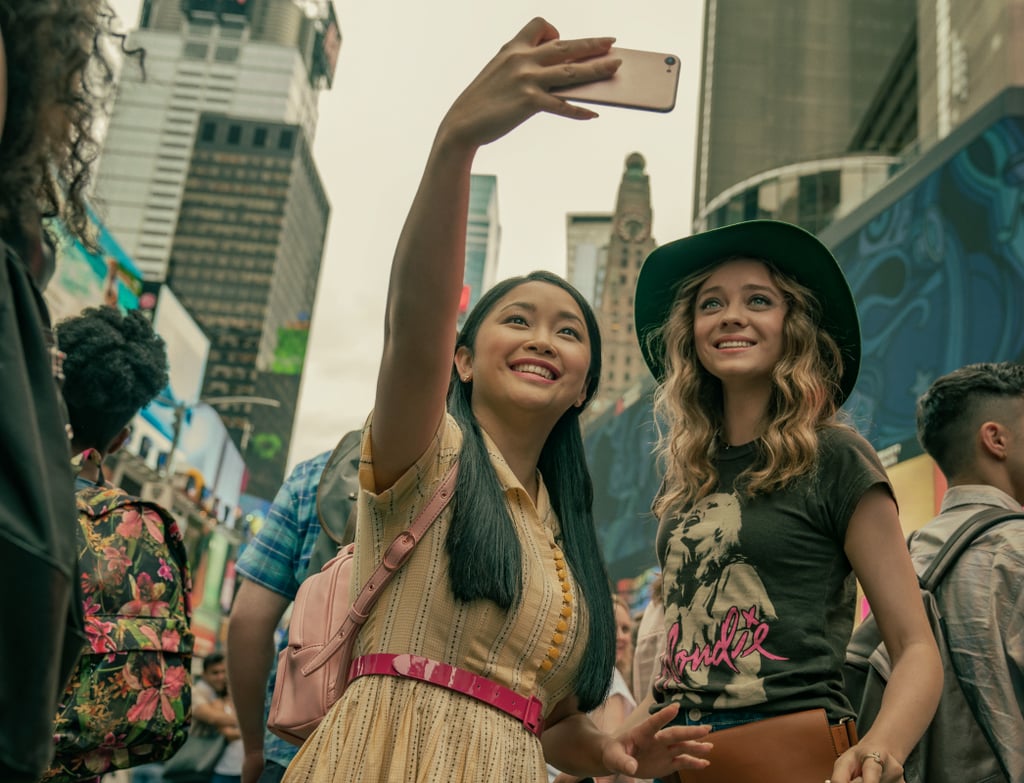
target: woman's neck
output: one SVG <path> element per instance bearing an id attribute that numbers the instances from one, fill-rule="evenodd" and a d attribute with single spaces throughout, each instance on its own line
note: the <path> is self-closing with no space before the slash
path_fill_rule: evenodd
<path id="1" fill-rule="evenodd" d="M 721 435 L 729 446 L 737 446 L 752 442 L 763 434 L 770 395 L 770 389 L 755 389 L 748 386 L 741 389 L 723 389 L 723 423 Z"/>
<path id="2" fill-rule="evenodd" d="M 491 438 L 505 462 L 536 504 L 539 486 L 537 476 L 537 468 L 540 455 L 546 441 L 547 433 L 541 438 L 536 427 L 524 426 L 511 426 L 508 422 L 483 415 L 477 414 L 477 420 L 480 427 Z"/>

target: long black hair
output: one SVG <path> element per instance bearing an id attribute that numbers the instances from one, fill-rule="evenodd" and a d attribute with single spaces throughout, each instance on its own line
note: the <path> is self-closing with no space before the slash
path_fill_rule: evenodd
<path id="1" fill-rule="evenodd" d="M 588 608 L 589 636 L 574 688 L 581 710 L 588 711 L 599 705 L 607 693 L 614 664 L 614 619 L 606 572 L 592 519 L 593 488 L 584 453 L 579 416 L 596 392 L 601 372 L 601 337 L 594 312 L 582 295 L 563 278 L 543 270 L 499 282 L 484 294 L 468 316 L 455 344 L 472 352 L 480 326 L 493 307 L 512 290 L 528 282 L 542 282 L 559 287 L 569 293 L 580 307 L 590 340 L 591 354 L 585 401 L 581 407 L 571 406 L 554 425 L 537 461 L 563 533 L 562 547 L 568 564 L 581 589 Z M 453 593 L 459 601 L 490 600 L 507 610 L 519 602 L 522 591 L 521 549 L 500 483 L 488 456 L 482 434 L 471 407 L 472 383 L 463 381 L 454 366 L 448 393 L 448 409 L 464 433 L 451 523 L 446 542 Z"/>

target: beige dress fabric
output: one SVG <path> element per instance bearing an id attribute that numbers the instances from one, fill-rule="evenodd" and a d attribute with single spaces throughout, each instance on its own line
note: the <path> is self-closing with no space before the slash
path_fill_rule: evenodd
<path id="1" fill-rule="evenodd" d="M 546 713 L 572 692 L 573 677 L 579 666 L 586 632 L 577 585 L 569 574 L 572 612 L 562 633 L 563 583 L 556 572 L 555 553 L 560 547 L 560 529 L 541 479 L 536 508 L 489 438 L 486 443 L 521 543 L 524 591 L 521 605 L 506 613 L 489 601 L 456 602 L 451 592 L 445 540 L 453 508 L 450 504 L 419 544 L 410 559 L 385 589 L 357 640 L 355 655 L 377 652 L 418 654 L 454 665 L 489 678 L 524 695 L 538 695 Z M 380 675 L 356 679 L 295 757 L 285 776 L 285 783 L 327 782 L 450 783 L 454 781 L 507 781 L 544 783 L 547 779 L 540 740 L 509 715 L 474 699 L 429 683 Z M 369 423 L 363 435 L 355 572 L 359 585 L 369 577 L 390 541 L 416 517 L 458 455 L 463 435 L 453 418 L 446 416 L 428 451 L 393 487 L 374 495 Z"/>

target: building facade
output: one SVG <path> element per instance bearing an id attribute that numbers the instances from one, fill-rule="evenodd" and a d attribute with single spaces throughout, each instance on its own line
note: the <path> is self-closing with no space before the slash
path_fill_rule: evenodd
<path id="1" fill-rule="evenodd" d="M 624 396 L 649 374 L 642 358 L 634 332 L 633 303 L 636 279 L 643 261 L 655 246 L 651 233 L 653 214 L 651 203 L 649 178 L 645 170 L 645 159 L 638 153 L 632 153 L 626 160 L 613 215 L 601 288 L 596 297 L 596 309 L 601 330 L 603 348 L 601 385 L 588 410 L 589 419 L 600 416 L 604 411 L 621 404 Z"/>
<path id="2" fill-rule="evenodd" d="M 498 218 L 497 179 L 494 175 L 484 175 L 472 174 L 471 178 L 465 254 L 464 291 L 460 309 L 459 324 L 460 328 L 467 314 L 477 302 L 482 294 L 496 282 L 500 236 L 500 226 Z"/>
<path id="3" fill-rule="evenodd" d="M 824 3 L 813 0 L 706 0 L 702 74 L 695 181 L 694 228 L 698 230 L 731 221 L 776 215 L 816 230 L 826 224 L 839 204 L 855 197 L 843 195 L 844 183 L 860 191 L 883 161 L 838 165 L 834 159 L 848 152 L 852 136 L 914 22 L 914 0 L 846 0 Z M 750 190 L 750 179 L 760 177 L 778 182 L 776 189 Z M 798 174 L 785 168 L 802 163 L 806 170 Z M 816 159 L 824 162 L 813 171 L 806 169 Z"/>
<path id="4" fill-rule="evenodd" d="M 97 198 L 108 226 L 148 280 L 161 281 L 166 277 L 173 235 L 201 112 L 298 125 L 311 145 L 317 124 L 319 91 L 330 86 L 340 39 L 332 5 L 323 4 L 318 16 L 310 16 L 293 0 L 144 0 L 139 29 L 131 32 L 125 46 L 145 49 L 144 72 L 131 57 L 125 65 L 97 173 Z"/>
<path id="5" fill-rule="evenodd" d="M 238 403 L 217 406 L 233 439 L 243 453 L 250 471 L 248 493 L 271 498 L 283 480 L 304 362 L 330 208 L 301 127 L 208 113 L 201 114 L 171 247 L 168 283 L 211 339 L 202 396 L 209 399 L 238 396 L 264 398 L 279 404 Z"/>
<path id="6" fill-rule="evenodd" d="M 567 254 L 566 279 L 579 290 L 586 300 L 596 309 L 599 305 L 607 264 L 608 252 L 614 216 L 611 212 L 592 212 L 590 213 L 569 213 L 566 217 Z"/>
<path id="7" fill-rule="evenodd" d="M 145 73 L 130 59 L 123 71 L 97 173 L 97 196 L 110 228 L 150 283 L 167 282 L 211 339 L 203 399 L 244 397 L 250 402 L 217 404 L 227 429 L 249 468 L 249 493 L 272 498 L 284 476 L 330 209 L 310 151 L 318 117 L 318 94 L 331 86 L 341 38 L 330 0 L 143 0 L 139 29 L 130 33 L 125 46 L 145 49 Z"/>

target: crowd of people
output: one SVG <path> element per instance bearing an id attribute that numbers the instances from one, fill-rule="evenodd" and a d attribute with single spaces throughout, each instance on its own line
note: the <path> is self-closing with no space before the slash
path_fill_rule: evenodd
<path id="1" fill-rule="evenodd" d="M 0 645 L 0 779 L 88 780 L 112 769 L 134 767 L 174 779 L 174 758 L 196 758 L 194 772 L 218 783 L 501 780 L 710 781 L 740 759 L 751 778 L 780 781 L 823 737 L 831 755 L 812 774 L 835 783 L 897 783 L 940 701 L 941 660 L 917 590 L 918 575 L 968 512 L 990 505 L 1018 511 L 1024 498 L 1024 370 L 1017 364 L 974 365 L 939 379 L 919 403 L 919 437 L 950 483 L 942 512 L 908 552 L 892 487 L 875 450 L 841 416 L 862 362 L 857 308 L 845 276 L 826 246 L 801 228 L 768 219 L 740 223 L 671 242 L 654 250 L 641 267 L 635 298 L 635 334 L 655 379 L 662 485 L 653 505 L 660 576 L 655 597 L 639 622 L 611 591 L 596 534 L 580 419 L 601 381 L 601 335 L 593 308 L 571 284 L 546 270 L 502 281 L 485 293 L 457 330 L 464 266 L 470 174 L 476 152 L 540 113 L 587 121 L 597 114 L 553 95 L 550 88 L 613 77 L 612 38 L 563 39 L 545 19 L 533 19 L 481 70 L 441 120 L 392 262 L 375 400 L 352 456 L 354 487 L 326 480 L 343 466 L 326 453 L 299 465 L 280 491 L 267 522 L 237 564 L 243 579 L 229 622 L 227 654 L 206 657 L 201 679 L 190 679 L 189 580 L 173 518 L 106 484 L 103 462 L 125 442 L 131 417 L 166 384 L 166 353 L 144 318 L 100 307 L 59 328 L 54 348 L 40 294 L 50 262 L 39 216 L 61 213 L 72 231 L 84 232 L 81 194 L 93 152 L 90 134 L 105 4 L 99 0 L 0 0 L 0 237 L 3 241 L 4 501 L 0 506 L 0 559 L 21 588 L 4 597 L 4 618 L 39 630 Z M 346 687 L 299 749 L 266 732 L 275 630 L 304 579 L 321 534 L 318 509 L 355 507 L 353 583 L 362 586 L 455 469 L 455 492 L 377 600 L 358 634 Z M 968 692 L 1004 779 L 1024 780 L 1021 713 L 1024 526 L 1016 519 L 987 532 L 942 595 Z M 841 670 L 855 619 L 857 582 L 863 587 L 892 662 L 885 698 L 870 727 L 858 735 Z M 110 731 L 94 745 L 53 745 L 111 720 L 126 720 L 126 734 Z M 765 751 L 756 742 L 769 722 L 789 738 Z M 105 554 L 79 584 L 80 557 L 99 546 Z M 134 732 L 160 723 L 161 733 L 141 744 Z M 65 392 L 60 393 L 60 347 L 67 352 Z M 128 656 L 115 672 L 101 666 L 114 655 Z M 74 699 L 86 700 L 73 716 L 60 712 Z M 129 651 L 117 647 L 129 632 L 139 643 Z M 123 716 L 110 705 L 128 695 Z"/>

